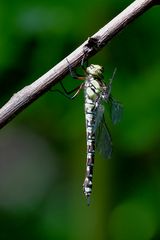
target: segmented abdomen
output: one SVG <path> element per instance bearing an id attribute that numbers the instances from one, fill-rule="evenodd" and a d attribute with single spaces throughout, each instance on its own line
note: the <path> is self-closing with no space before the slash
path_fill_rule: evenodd
<path id="1" fill-rule="evenodd" d="M 85 110 L 86 126 L 86 130 L 87 150 L 87 155 L 86 168 L 86 172 L 85 179 L 83 185 L 83 190 L 86 197 L 88 201 L 88 205 L 89 204 L 91 192 L 92 192 L 92 186 L 93 172 L 95 153 L 95 124 L 97 109 L 96 102 L 98 97 L 98 93 L 96 93 L 96 89 L 94 85 L 91 84 L 86 90 L 85 93 Z"/>

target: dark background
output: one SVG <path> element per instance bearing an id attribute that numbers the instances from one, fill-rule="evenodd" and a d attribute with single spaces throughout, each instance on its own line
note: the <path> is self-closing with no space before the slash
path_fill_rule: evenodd
<path id="1" fill-rule="evenodd" d="M 111 77 L 115 67 L 117 67 L 117 72 L 113 82 L 113 95 L 124 105 L 124 114 L 120 124 L 113 126 L 106 115 L 113 141 L 114 147 L 112 158 L 106 162 L 97 153 L 94 174 L 94 182 L 91 206 L 87 207 L 82 191 L 82 184 L 84 179 L 86 154 L 84 108 L 83 92 L 73 102 L 54 92 L 48 92 L 21 113 L 0 131 L 0 240 L 16 239 L 31 240 L 49 240 L 53 239 L 60 240 L 102 239 L 117 240 L 160 240 L 160 164 L 159 160 L 160 152 L 160 110 L 159 106 L 160 96 L 159 92 L 160 86 L 160 36 L 159 25 L 160 7 L 154 7 L 127 27 L 111 41 L 111 43 L 89 61 L 105 67 L 105 82 Z M 1 0 L 0 5 L 0 104 L 2 106 L 14 93 L 35 80 L 64 58 L 84 41 L 131 3 L 129 0 L 121 1 L 114 0 L 110 1 L 99 0 L 85 1 L 64 0 L 58 1 L 49 0 L 17 1 Z M 64 83 L 67 89 L 71 89 L 78 83 L 69 76 L 64 79 Z"/>

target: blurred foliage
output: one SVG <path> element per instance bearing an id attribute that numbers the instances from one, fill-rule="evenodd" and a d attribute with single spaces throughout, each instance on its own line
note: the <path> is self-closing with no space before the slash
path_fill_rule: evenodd
<path id="1" fill-rule="evenodd" d="M 118 70 L 113 83 L 113 94 L 124 106 L 124 113 L 121 123 L 115 127 L 109 123 L 114 145 L 113 155 L 111 161 L 103 161 L 98 155 L 96 159 L 93 192 L 91 206 L 87 207 L 82 191 L 82 184 L 85 171 L 85 162 L 86 156 L 84 110 L 82 92 L 75 101 L 70 101 L 64 97 L 52 92 L 47 93 L 30 106 L 3 129 L 0 135 L 0 223 L 1 227 L 0 240 L 19 239 L 49 240 L 74 239 L 145 240 L 158 240 L 160 236 L 160 169 L 159 155 L 160 112 L 159 108 L 160 96 L 159 92 L 160 84 L 160 55 L 159 44 L 160 40 L 159 25 L 159 19 L 160 11 L 159 7 L 154 7 L 140 17 L 126 28 L 112 40 L 108 46 L 89 61 L 105 66 L 105 78 L 107 82 L 116 66 Z M 83 1 L 53 1 L 49 0 L 18 1 L 1 0 L 0 5 L 0 102 L 1 106 L 17 91 L 34 81 L 71 52 L 90 36 L 125 8 L 131 1 L 107 1 L 101 0 Z M 64 79 L 65 88 L 70 89 L 79 84 L 69 76 Z M 55 88 L 59 88 L 58 84 Z"/>

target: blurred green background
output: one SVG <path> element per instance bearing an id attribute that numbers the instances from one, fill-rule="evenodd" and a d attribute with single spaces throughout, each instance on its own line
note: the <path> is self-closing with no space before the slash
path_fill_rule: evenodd
<path id="1" fill-rule="evenodd" d="M 94 182 L 91 206 L 87 207 L 82 191 L 82 184 L 84 179 L 86 154 L 84 108 L 83 92 L 73 102 L 54 92 L 48 92 L 21 113 L 0 132 L 0 240 L 16 239 L 61 240 L 65 239 L 74 240 L 88 239 L 97 240 L 156 240 L 160 239 L 160 141 L 160 92 L 160 38 L 159 25 L 160 7 L 154 7 L 130 25 L 111 41 L 109 45 L 90 60 L 90 62 L 105 66 L 105 76 L 106 82 L 112 75 L 114 68 L 117 67 L 117 72 L 113 84 L 113 95 L 124 105 L 124 114 L 120 124 L 113 126 L 107 118 L 113 140 L 114 148 L 112 158 L 106 162 L 97 153 L 94 174 Z M 14 93 L 35 80 L 64 58 L 84 41 L 132 2 L 128 0 L 122 1 L 115 0 L 69 1 L 34 0 L 30 1 L 16 1 L 2 0 L 0 4 L 0 103 L 1 107 Z M 69 76 L 62 81 L 67 89 L 72 89 L 78 83 Z M 55 88 L 59 88 L 58 84 Z"/>

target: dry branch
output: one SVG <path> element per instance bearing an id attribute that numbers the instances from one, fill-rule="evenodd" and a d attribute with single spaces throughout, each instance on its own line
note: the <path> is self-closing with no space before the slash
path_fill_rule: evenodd
<path id="1" fill-rule="evenodd" d="M 67 57 L 72 67 L 77 66 L 81 61 L 84 56 L 85 51 L 85 58 L 89 58 L 97 52 L 108 43 L 111 39 L 131 22 L 150 8 L 155 5 L 160 4 L 160 0 L 136 0 L 107 24 L 90 38 L 95 41 L 89 41 L 87 40 L 73 52 Z M 68 74 L 68 64 L 65 57 L 63 60 L 33 83 L 25 87 L 21 90 L 13 95 L 11 99 L 0 109 L 0 129 L 4 126 L 20 112 L 48 90 L 65 76 Z"/>

